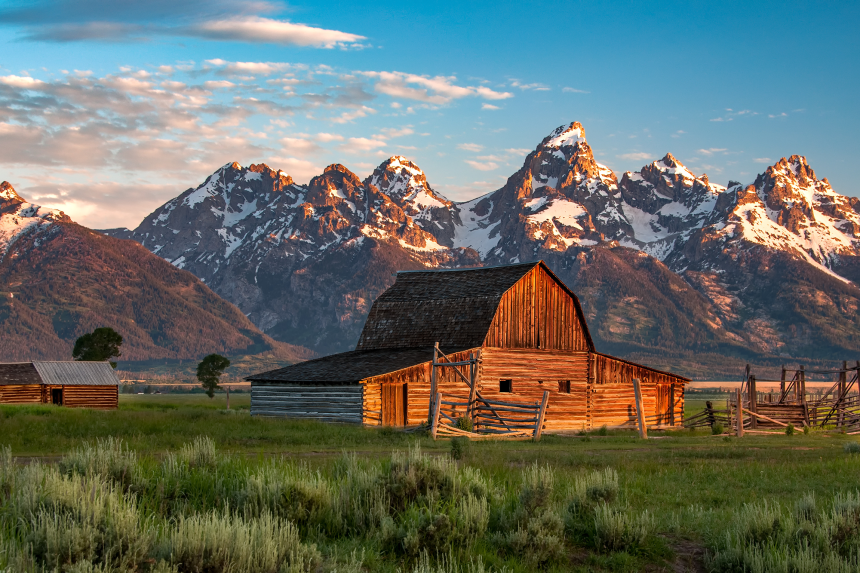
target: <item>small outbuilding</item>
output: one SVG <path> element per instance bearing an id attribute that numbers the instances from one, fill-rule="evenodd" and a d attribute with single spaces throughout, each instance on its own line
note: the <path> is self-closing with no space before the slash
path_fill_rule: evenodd
<path id="1" fill-rule="evenodd" d="M 105 409 L 116 409 L 118 405 L 118 389 L 120 381 L 115 371 L 108 362 L 64 361 L 46 362 L 0 363 L 0 404 L 52 404 L 69 407 Z"/>
<path id="2" fill-rule="evenodd" d="M 301 417 L 373 425 L 406 426 L 427 422 L 433 393 L 469 401 L 472 388 L 482 399 L 534 404 L 549 396 L 542 428 L 546 430 L 575 430 L 633 425 L 637 417 L 633 378 L 639 378 L 644 410 L 649 426 L 680 426 L 683 418 L 685 377 L 600 353 L 594 347 L 579 300 L 542 260 L 531 263 L 469 269 L 397 272 L 396 282 L 374 302 L 355 350 L 247 377 L 252 383 L 251 410 L 252 415 Z M 441 360 L 461 366 L 433 369 L 434 347 L 438 341 Z"/>

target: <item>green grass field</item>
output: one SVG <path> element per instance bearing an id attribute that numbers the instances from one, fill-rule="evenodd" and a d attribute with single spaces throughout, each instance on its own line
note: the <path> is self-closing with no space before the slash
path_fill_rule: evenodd
<path id="1" fill-rule="evenodd" d="M 222 521 L 194 527 L 249 527 L 270 514 L 295 523 L 300 547 L 316 546 L 313 566 L 293 563 L 285 570 L 342 571 L 478 571 L 478 556 L 486 571 L 643 571 L 790 571 L 859 570 L 860 551 L 860 455 L 856 437 L 818 431 L 785 436 L 712 437 L 708 431 L 653 432 L 646 442 L 630 431 L 597 431 L 578 437 L 545 436 L 540 442 L 434 442 L 425 434 L 293 420 L 251 418 L 248 394 L 232 394 L 229 414 L 223 396 L 165 395 L 121 395 L 119 411 L 106 412 L 25 406 L 0 406 L 0 446 L 8 446 L 16 459 L 0 479 L 4 534 L 20 560 L 20 548 L 47 535 L 44 523 L 20 513 L 15 492 L 34 457 L 42 472 L 56 471 L 85 480 L 100 476 L 109 495 L 135 495 L 135 515 L 153 528 L 152 541 L 132 567 L 101 557 L 105 569 L 58 568 L 63 571 L 118 570 L 200 571 L 176 557 L 181 540 L 176 517 L 208 516 Z M 132 464 L 122 453 L 81 449 L 109 437 L 120 439 L 135 456 Z M 218 453 L 195 454 L 188 444 L 203 435 Z M 51 569 L 48 557 L 33 556 L 27 567 Z M 253 566 L 237 560 L 236 571 L 279 571 Z M 688 415 L 701 409 L 705 403 L 687 402 Z"/>

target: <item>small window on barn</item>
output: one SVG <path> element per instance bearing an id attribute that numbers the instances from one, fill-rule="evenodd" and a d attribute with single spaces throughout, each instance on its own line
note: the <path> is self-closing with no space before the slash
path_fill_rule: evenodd
<path id="1" fill-rule="evenodd" d="M 500 390 L 499 388 L 500 393 L 513 393 L 512 384 L 512 379 L 507 379 L 505 380 L 500 380 Z"/>
<path id="2" fill-rule="evenodd" d="M 561 393 L 565 393 L 570 394 L 571 390 L 570 380 L 566 380 L 562 381 L 558 381 L 558 392 Z"/>

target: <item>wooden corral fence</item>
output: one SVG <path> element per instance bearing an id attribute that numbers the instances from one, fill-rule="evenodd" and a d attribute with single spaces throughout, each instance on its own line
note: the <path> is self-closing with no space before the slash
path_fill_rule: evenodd
<path id="1" fill-rule="evenodd" d="M 782 368 L 780 381 L 757 379 L 747 366 L 741 388 L 726 400 L 725 408 L 715 408 L 713 402 L 706 402 L 705 410 L 684 420 L 684 427 L 712 427 L 717 423 L 724 424 L 742 436 L 743 429 L 750 431 L 785 428 L 790 424 L 796 427 L 834 427 L 848 433 L 860 433 L 860 394 L 851 392 L 860 390 L 860 361 L 850 368 L 845 361 L 839 370 L 808 370 L 802 365 L 796 370 Z M 829 389 L 811 397 L 806 388 L 807 376 L 811 374 L 820 375 L 836 375 L 837 379 Z M 758 391 L 758 383 L 780 383 L 777 393 Z"/>
<path id="2" fill-rule="evenodd" d="M 530 438 L 536 441 L 540 439 L 549 396 L 549 392 L 545 391 L 542 401 L 538 404 L 525 404 L 503 401 L 487 400 L 477 396 L 474 401 L 462 401 L 444 400 L 442 393 L 437 393 L 432 409 L 433 417 L 431 425 L 431 434 L 434 440 L 441 436 L 465 436 L 471 439 Z M 468 420 L 472 430 L 461 428 L 460 420 Z M 457 410 L 462 407 L 462 414 Z"/>
<path id="3" fill-rule="evenodd" d="M 550 392 L 544 391 L 541 403 L 527 404 L 508 401 L 484 399 L 477 390 L 476 377 L 478 358 L 471 353 L 466 361 L 452 361 L 441 350 L 436 342 L 431 369 L 431 395 L 430 414 L 431 434 L 434 440 L 439 436 L 466 436 L 472 439 L 529 438 L 540 440 Z M 437 368 L 451 368 L 469 388 L 469 394 L 467 398 L 450 396 L 448 400 L 443 400 L 443 395 L 436 391 Z M 462 419 L 468 420 L 469 430 L 459 427 Z M 464 366 L 469 366 L 469 379 L 459 369 Z"/>

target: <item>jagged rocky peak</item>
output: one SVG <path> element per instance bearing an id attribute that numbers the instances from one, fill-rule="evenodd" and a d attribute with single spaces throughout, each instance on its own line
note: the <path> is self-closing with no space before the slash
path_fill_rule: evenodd
<path id="1" fill-rule="evenodd" d="M 558 127 L 551 133 L 543 139 L 539 147 L 559 149 L 566 147 L 576 147 L 580 145 L 588 146 L 587 144 L 584 127 L 578 122 L 573 122 L 566 126 L 564 125 Z"/>
<path id="2" fill-rule="evenodd" d="M 19 196 L 11 184 L 4 180 L 0 185 L 0 212 L 4 212 L 15 209 L 19 205 L 25 203 L 24 199 Z"/>
<path id="3" fill-rule="evenodd" d="M 416 215 L 428 208 L 449 208 L 454 204 L 431 188 L 423 171 L 413 162 L 402 156 L 392 156 L 381 163 L 365 181 L 365 185 L 372 185 L 388 196 L 410 215 Z"/>

